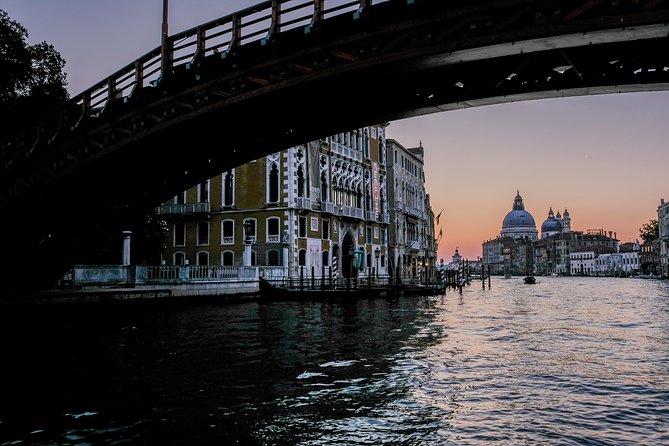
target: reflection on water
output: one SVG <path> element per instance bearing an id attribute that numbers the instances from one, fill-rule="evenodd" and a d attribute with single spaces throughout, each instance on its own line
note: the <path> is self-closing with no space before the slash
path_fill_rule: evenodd
<path id="1" fill-rule="evenodd" d="M 0 344 L 5 378 L 0 385 L 0 444 L 208 444 L 319 445 L 394 444 L 400 445 L 523 444 L 669 444 L 669 363 L 669 283 L 629 279 L 539 278 L 537 285 L 524 285 L 520 279 L 494 280 L 492 289 L 484 291 L 473 285 L 460 294 L 450 291 L 443 297 L 243 303 L 215 306 L 113 306 L 41 308 L 37 311 L 6 310 L 0 316 Z"/>

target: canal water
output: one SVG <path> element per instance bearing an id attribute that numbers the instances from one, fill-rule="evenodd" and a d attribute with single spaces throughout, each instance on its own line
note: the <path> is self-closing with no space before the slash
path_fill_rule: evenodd
<path id="1" fill-rule="evenodd" d="M 0 386 L 0 445 L 112 445 L 116 444 L 163 445 L 486 445 L 669 445 L 669 282 L 635 279 L 597 278 L 539 278 L 536 285 L 524 285 L 521 278 L 493 278 L 492 289 L 482 290 L 479 283 L 435 297 L 299 300 L 266 303 L 250 302 L 215 305 L 112 305 L 43 307 L 36 309 L 2 309 L 0 335 L 2 379 Z"/>

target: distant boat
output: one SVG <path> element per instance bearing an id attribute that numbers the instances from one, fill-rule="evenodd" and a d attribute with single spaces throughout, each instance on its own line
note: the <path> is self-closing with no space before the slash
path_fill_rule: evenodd
<path id="1" fill-rule="evenodd" d="M 641 279 L 658 279 L 659 277 L 652 274 L 647 275 L 645 274 L 642 274 L 635 276 Z"/>
<path id="2" fill-rule="evenodd" d="M 536 282 L 536 281 L 535 277 L 530 275 L 531 276 L 526 276 L 524 279 L 524 283 L 529 284 L 535 284 Z"/>

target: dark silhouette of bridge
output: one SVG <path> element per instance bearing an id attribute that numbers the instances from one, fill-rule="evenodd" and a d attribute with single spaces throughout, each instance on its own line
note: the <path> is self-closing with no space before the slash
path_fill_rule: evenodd
<path id="1" fill-rule="evenodd" d="M 669 2 L 658 0 L 393 0 L 387 1 L 271 0 L 168 37 L 164 46 L 156 48 L 74 98 L 22 132 L 1 150 L 0 204 L 4 211 L 1 226 L 8 241 L 4 257 L 12 266 L 4 272 L 18 288 L 50 286 L 75 259 L 77 234 L 118 229 L 129 216 L 143 213 L 185 189 L 220 172 L 296 144 L 365 125 L 460 108 L 541 98 L 668 89 L 669 83 Z M 28 264 L 39 271 L 26 271 Z"/>

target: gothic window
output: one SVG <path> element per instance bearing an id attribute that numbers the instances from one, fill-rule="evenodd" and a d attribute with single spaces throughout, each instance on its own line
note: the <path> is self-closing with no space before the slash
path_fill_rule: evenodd
<path id="1" fill-rule="evenodd" d="M 223 181 L 223 206 L 234 206 L 234 175 L 232 171 L 229 171 L 224 174 Z"/>
<path id="2" fill-rule="evenodd" d="M 267 243 L 280 243 L 280 219 L 277 217 L 271 217 L 266 219 L 267 235 Z"/>
<path id="3" fill-rule="evenodd" d="M 327 198 L 328 198 L 327 193 L 328 188 L 327 187 L 327 181 L 325 172 L 321 172 L 321 201 L 323 202 L 328 201 Z"/>
<path id="4" fill-rule="evenodd" d="M 184 265 L 185 263 L 185 254 L 182 252 L 175 252 L 173 257 L 173 261 L 174 265 Z"/>
<path id="5" fill-rule="evenodd" d="M 370 157 L 370 144 L 369 139 L 368 128 L 364 130 L 363 142 L 364 154 L 365 158 L 369 159 Z"/>
<path id="6" fill-rule="evenodd" d="M 302 249 L 298 252 L 298 266 L 306 266 L 306 250 Z"/>
<path id="7" fill-rule="evenodd" d="M 204 252 L 199 252 L 197 256 L 197 265 L 208 265 L 209 263 L 209 255 L 208 253 L 203 251 Z"/>
<path id="8" fill-rule="evenodd" d="M 329 267 L 329 252 L 327 251 L 323 251 L 322 254 L 322 265 L 327 267 L 328 265 Z"/>
<path id="9" fill-rule="evenodd" d="M 273 203 L 278 203 L 279 199 L 279 175 L 278 168 L 276 163 L 272 163 L 269 174 L 268 185 L 268 202 Z"/>
<path id="10" fill-rule="evenodd" d="M 363 205 L 362 200 L 362 192 L 360 186 L 358 186 L 358 188 L 356 196 L 356 207 L 361 208 L 362 208 Z"/>
<path id="11" fill-rule="evenodd" d="M 222 253 L 222 265 L 225 266 L 233 266 L 234 264 L 234 253 L 231 251 L 226 251 Z"/>
<path id="12" fill-rule="evenodd" d="M 221 222 L 221 244 L 225 245 L 229 245 L 234 244 L 234 220 L 225 220 Z"/>
<path id="13" fill-rule="evenodd" d="M 297 177 L 298 197 L 304 197 L 304 193 L 305 181 L 303 169 L 302 165 L 298 165 Z"/>

